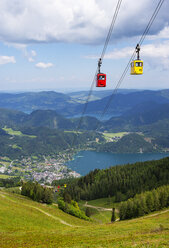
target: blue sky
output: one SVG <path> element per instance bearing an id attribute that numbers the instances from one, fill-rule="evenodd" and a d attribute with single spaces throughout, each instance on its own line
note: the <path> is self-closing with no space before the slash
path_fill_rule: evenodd
<path id="1" fill-rule="evenodd" d="M 117 0 L 54 0 L 1 0 L 0 5 L 0 91 L 26 91 L 39 90 L 74 91 L 83 89 L 87 90 L 90 88 L 97 66 L 97 62 L 102 50 L 107 33 L 117 2 Z M 138 42 L 159 0 L 143 0 L 139 2 L 131 0 L 122 0 L 121 8 L 115 26 L 111 41 L 106 52 L 102 67 L 102 71 L 107 74 L 107 89 L 113 89 L 116 85 Z M 169 76 L 169 2 L 165 0 L 163 5 L 146 39 L 141 48 L 141 57 L 144 61 L 144 74 L 141 76 L 131 76 L 129 71 L 120 88 L 158 89 L 165 88 L 169 88 L 168 80 Z"/>

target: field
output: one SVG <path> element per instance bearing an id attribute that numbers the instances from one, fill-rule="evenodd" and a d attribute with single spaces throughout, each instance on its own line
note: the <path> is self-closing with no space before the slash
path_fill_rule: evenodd
<path id="1" fill-rule="evenodd" d="M 5 179 L 15 177 L 13 176 L 3 174 L 0 174 L 0 179 Z"/>
<path id="2" fill-rule="evenodd" d="M 92 200 L 88 201 L 88 204 L 91 205 L 104 208 L 112 208 L 113 206 L 117 206 L 117 203 L 113 203 L 113 199 L 114 200 L 111 196 L 110 198 L 101 198 L 96 200 Z"/>
<path id="3" fill-rule="evenodd" d="M 9 247 L 12 248 L 16 247 L 33 248 L 49 248 L 73 247 L 78 248 L 95 247 L 99 248 L 104 247 L 104 248 L 111 247 L 123 247 L 127 248 L 136 247 L 152 247 L 161 248 L 168 247 L 169 237 L 169 211 L 167 210 L 160 212 L 153 216 L 147 216 L 143 218 L 135 219 L 131 220 L 105 224 L 100 224 L 93 222 L 87 222 L 66 214 L 57 208 L 57 205 L 48 206 L 46 205 L 34 202 L 22 196 L 0 191 L 0 247 L 5 248 Z"/>
<path id="4" fill-rule="evenodd" d="M 103 134 L 103 135 L 107 142 L 108 141 L 114 141 L 112 140 L 118 138 L 119 139 L 123 137 L 125 135 L 129 133 L 126 132 L 112 133 L 105 132 L 101 134 Z"/>
<path id="5" fill-rule="evenodd" d="M 112 213 L 112 209 L 113 207 L 116 208 L 116 219 L 120 218 L 119 217 L 118 212 L 118 207 L 119 203 L 114 203 L 113 201 L 115 200 L 111 197 L 107 198 L 101 198 L 96 200 L 92 200 L 85 202 L 87 201 L 80 201 L 79 203 L 79 207 L 83 210 L 85 211 L 87 206 L 88 207 L 89 207 L 92 213 L 91 218 L 93 220 L 96 222 L 103 224 L 109 223 L 111 219 Z"/>
<path id="6" fill-rule="evenodd" d="M 76 133 L 81 134 L 83 133 L 80 131 L 75 131 L 71 130 L 73 131 L 64 130 L 64 133 L 75 133 L 78 134 Z"/>
<path id="7" fill-rule="evenodd" d="M 3 127 L 5 128 L 1 128 L 9 134 L 9 135 L 22 136 L 26 136 L 30 138 L 36 138 L 36 136 L 23 134 L 22 132 L 18 131 L 16 131 L 11 128 Z"/>

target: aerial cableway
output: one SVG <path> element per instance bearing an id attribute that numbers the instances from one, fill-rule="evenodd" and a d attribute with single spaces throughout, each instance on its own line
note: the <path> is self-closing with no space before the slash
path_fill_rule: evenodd
<path id="1" fill-rule="evenodd" d="M 109 99 L 101 115 L 100 116 L 99 120 L 101 121 L 102 120 L 110 105 L 113 99 L 113 98 L 117 92 L 121 85 L 129 69 L 131 64 L 134 59 L 137 52 L 137 49 L 134 49 L 134 51 L 121 76 L 116 85 L 116 86 L 113 91 L 109 98 Z M 138 43 L 136 44 L 139 44 L 135 47 L 139 46 L 140 48 L 145 39 L 156 17 L 164 2 L 164 0 L 160 0 L 157 5 L 146 27 Z"/>
<path id="2" fill-rule="evenodd" d="M 105 55 L 106 50 L 112 34 L 115 24 L 119 11 L 121 6 L 122 0 L 118 0 L 113 17 L 109 28 L 108 32 L 101 55 L 99 59 L 100 63 L 100 68 L 102 63 L 102 62 Z M 76 129 L 76 133 L 78 133 L 79 128 L 80 129 L 84 115 L 86 111 L 88 104 L 89 101 L 94 87 L 96 83 L 97 77 L 98 79 L 99 67 L 99 63 L 98 61 L 98 66 L 94 75 L 94 77 L 88 94 L 83 110 L 78 124 Z M 77 136 L 75 135 L 72 143 L 72 147 L 74 146 Z M 105 77 L 105 84 L 106 82 L 106 75 L 103 73 Z"/>
<path id="3" fill-rule="evenodd" d="M 140 48 L 146 37 L 154 21 L 162 6 L 164 2 L 164 0 L 159 0 L 159 1 L 147 25 L 140 39 L 137 44 L 131 57 L 119 79 L 112 93 L 109 98 L 107 103 L 101 114 L 99 118 L 100 122 L 103 118 L 108 109 L 109 108 L 114 96 L 117 92 L 121 85 L 130 67 L 131 67 L 131 75 L 138 75 L 143 73 L 143 61 L 139 59 L 141 58 L 139 56 Z M 95 82 L 96 80 L 96 85 L 96 86 L 101 87 L 105 87 L 106 85 L 106 74 L 100 72 L 100 68 L 103 61 L 104 56 L 114 27 L 121 4 L 122 0 L 119 0 L 117 4 L 115 12 L 112 20 L 106 40 L 104 45 L 103 50 L 99 59 L 98 66 L 93 80 L 89 92 L 87 99 L 85 103 L 83 111 L 76 129 L 76 133 L 79 131 L 82 123 L 83 118 L 87 108 L 87 106 L 91 96 Z M 102 85 L 100 86 L 97 85 L 99 83 L 99 74 L 101 74 L 104 76 L 102 80 L 104 81 Z M 76 134 L 74 138 L 73 140 L 72 147 L 73 147 L 77 137 Z M 135 57 L 137 53 L 137 58 L 135 61 Z M 96 129 L 92 131 L 97 131 L 98 127 Z"/>

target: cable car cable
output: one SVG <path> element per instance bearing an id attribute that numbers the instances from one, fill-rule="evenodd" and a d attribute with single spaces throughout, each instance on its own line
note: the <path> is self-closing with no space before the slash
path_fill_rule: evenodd
<path id="1" fill-rule="evenodd" d="M 119 12 L 122 0 L 118 0 L 118 1 L 112 21 L 110 26 L 109 29 L 105 42 L 102 53 L 101 54 L 101 58 L 100 56 L 101 61 L 103 60 L 108 44 L 114 27 L 116 19 L 117 19 L 118 12 Z M 82 116 L 82 119 L 86 111 L 89 100 L 90 100 L 91 94 L 93 90 L 94 85 L 96 76 L 97 74 L 97 70 L 99 69 L 97 69 L 91 86 L 86 102 L 83 110 L 81 118 Z M 82 120 L 80 120 L 78 126 L 77 130 L 78 128 L 79 130 Z"/>
<path id="2" fill-rule="evenodd" d="M 164 2 L 164 0 L 160 0 L 151 18 L 150 19 L 150 20 L 141 38 L 139 42 L 139 43 L 141 46 L 150 28 L 156 17 Z"/>
<path id="3" fill-rule="evenodd" d="M 99 119 L 101 122 L 101 120 L 107 111 L 110 105 L 113 98 L 113 97 L 119 88 L 122 82 L 125 77 L 130 66 L 131 61 L 134 59 L 136 53 L 135 49 L 130 59 L 121 76 L 116 86 L 105 107 Z M 164 0 L 160 0 L 157 5 L 156 9 L 154 10 L 153 14 L 148 23 L 145 30 L 144 30 L 143 34 L 140 39 L 138 43 L 139 44 L 141 45 L 143 42 L 155 19 L 164 2 Z"/>
<path id="4" fill-rule="evenodd" d="M 95 86 L 95 80 L 97 73 L 97 69 L 92 83 L 91 86 L 87 99 L 83 109 L 83 111 L 79 121 L 78 125 L 76 129 L 77 129 L 76 132 L 79 130 L 82 122 L 83 117 L 86 111 L 88 104 L 89 101 L 93 90 L 94 84 Z"/>
<path id="5" fill-rule="evenodd" d="M 111 37 L 112 33 L 116 20 L 118 13 L 119 12 L 122 0 L 119 0 L 117 4 L 115 12 L 110 26 L 106 39 L 103 49 L 102 53 L 100 58 L 102 59 L 100 60 L 103 60 L 107 47 Z"/>
<path id="6" fill-rule="evenodd" d="M 101 60 L 103 60 L 108 44 L 110 40 L 111 35 L 114 28 L 115 23 L 119 12 L 122 0 L 118 0 L 114 14 L 111 22 L 107 36 L 105 42 L 102 53 L 101 54 Z M 88 96 L 85 103 L 83 111 L 78 124 L 75 132 L 77 133 L 81 126 L 83 118 L 87 108 L 88 104 L 89 101 L 95 84 L 96 74 L 97 76 L 98 67 L 97 69 L 89 91 Z M 73 147 L 77 136 L 74 136 L 73 143 L 72 142 L 72 147 Z"/>

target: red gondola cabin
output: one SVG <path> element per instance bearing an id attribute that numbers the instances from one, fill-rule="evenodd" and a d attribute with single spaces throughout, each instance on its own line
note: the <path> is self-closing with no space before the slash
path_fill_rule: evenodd
<path id="1" fill-rule="evenodd" d="M 96 87 L 106 87 L 106 74 L 100 73 L 99 74 L 98 72 L 97 77 Z"/>

